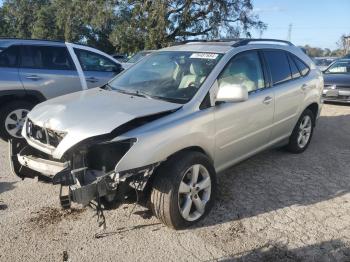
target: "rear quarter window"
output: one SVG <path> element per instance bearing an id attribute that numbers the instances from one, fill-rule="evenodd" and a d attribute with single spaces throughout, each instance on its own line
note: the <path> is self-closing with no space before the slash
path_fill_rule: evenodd
<path id="1" fill-rule="evenodd" d="M 264 50 L 264 55 L 267 63 L 270 69 L 271 74 L 273 83 L 275 85 L 282 83 L 291 79 L 292 79 L 290 68 L 288 60 L 287 55 L 285 51 L 279 50 Z"/>
<path id="2" fill-rule="evenodd" d="M 297 66 L 299 70 L 303 76 L 307 75 L 309 73 L 310 69 L 302 60 L 297 57 L 293 55 L 292 56 L 292 57 Z"/>

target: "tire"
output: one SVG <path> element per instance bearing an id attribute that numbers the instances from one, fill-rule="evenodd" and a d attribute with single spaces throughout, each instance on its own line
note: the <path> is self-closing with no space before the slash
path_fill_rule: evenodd
<path id="1" fill-rule="evenodd" d="M 29 102 L 20 100 L 16 101 L 10 102 L 1 107 L 0 112 L 0 138 L 6 141 L 13 138 L 21 138 L 20 132 L 21 128 L 23 125 L 27 113 L 34 107 L 34 103 Z M 18 120 L 19 115 L 22 117 Z M 16 135 L 13 134 L 16 133 Z M 13 131 L 11 132 L 8 131 Z"/>
<path id="2" fill-rule="evenodd" d="M 153 183 L 150 200 L 153 213 L 160 221 L 169 227 L 176 229 L 182 229 L 191 226 L 205 217 L 212 208 L 216 191 L 216 176 L 214 168 L 207 157 L 203 153 L 185 151 L 170 158 L 157 169 Z M 199 187 L 181 187 L 188 193 L 180 193 L 180 184 L 185 183 L 188 185 L 192 184 L 193 174 L 192 170 L 198 170 L 199 173 L 197 182 L 195 184 Z M 182 214 L 187 214 L 186 210 L 190 211 L 187 217 Z M 208 186 L 208 179 L 210 179 L 210 186 Z M 190 188 L 191 192 L 186 191 Z M 203 189 L 199 189 L 200 185 Z M 200 209 L 196 208 L 200 205 Z M 204 181 L 205 183 L 199 184 Z M 189 206 L 191 208 L 185 208 Z"/>
<path id="3" fill-rule="evenodd" d="M 306 109 L 302 114 L 297 122 L 289 139 L 289 143 L 287 147 L 288 151 L 296 154 L 301 153 L 305 151 L 309 145 L 312 138 L 313 132 L 315 125 L 315 117 L 312 111 L 308 109 Z M 304 137 L 304 139 L 300 139 L 300 135 Z M 309 121 L 307 126 L 305 121 Z M 303 132 L 304 136 L 302 134 Z M 303 140 L 303 142 L 300 141 Z"/>

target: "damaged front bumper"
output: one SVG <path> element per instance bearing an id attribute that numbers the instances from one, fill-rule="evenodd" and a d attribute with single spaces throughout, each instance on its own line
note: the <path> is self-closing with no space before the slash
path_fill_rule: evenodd
<path id="1" fill-rule="evenodd" d="M 123 199 L 126 193 L 132 189 L 139 190 L 143 190 L 149 178 L 158 164 L 153 164 L 148 166 L 121 172 L 117 172 L 112 168 L 110 154 L 113 153 L 110 148 L 109 154 L 104 156 L 100 148 L 96 147 L 88 151 L 84 150 L 73 153 L 69 159 L 62 160 L 58 161 L 32 147 L 23 139 L 17 139 L 9 142 L 10 150 L 10 160 L 12 172 L 20 178 L 33 178 L 38 177 L 38 180 L 51 183 L 55 185 L 61 185 L 60 196 L 61 205 L 65 208 L 69 208 L 71 203 L 74 202 L 85 205 L 94 200 L 98 200 L 102 197 L 113 201 Z M 118 163 L 119 154 L 116 160 Z M 123 149 L 123 154 L 127 151 Z"/>

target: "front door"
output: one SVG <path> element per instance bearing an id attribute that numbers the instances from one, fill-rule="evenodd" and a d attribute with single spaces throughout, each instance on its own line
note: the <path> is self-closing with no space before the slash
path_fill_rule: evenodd
<path id="1" fill-rule="evenodd" d="M 104 85 L 117 74 L 122 71 L 121 65 L 114 62 L 106 57 L 96 53 L 90 51 L 77 48 L 74 48 L 74 52 L 75 52 L 81 65 L 82 70 L 83 70 L 88 88 L 100 87 Z"/>
<path id="2" fill-rule="evenodd" d="M 258 151 L 268 144 L 270 138 L 273 120 L 274 108 L 274 93 L 272 89 L 267 87 L 265 83 L 263 70 L 259 53 L 256 51 L 248 51 L 239 54 L 232 58 L 219 77 L 218 80 L 219 87 L 226 83 L 243 85 L 249 90 L 249 97 L 247 101 L 234 103 L 225 103 L 216 105 L 215 116 L 216 134 L 215 166 L 219 171 L 246 157 Z"/>

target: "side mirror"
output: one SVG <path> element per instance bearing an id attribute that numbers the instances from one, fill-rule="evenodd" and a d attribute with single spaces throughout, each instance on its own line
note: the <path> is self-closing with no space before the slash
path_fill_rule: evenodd
<path id="1" fill-rule="evenodd" d="M 242 102 L 248 100 L 248 92 L 246 87 L 242 85 L 223 83 L 219 88 L 216 99 L 216 102 Z"/>

